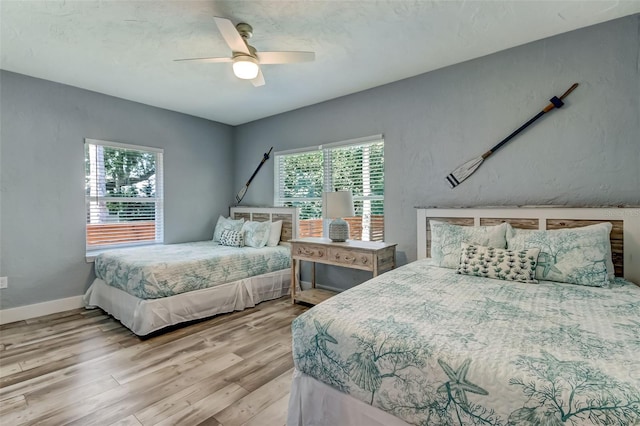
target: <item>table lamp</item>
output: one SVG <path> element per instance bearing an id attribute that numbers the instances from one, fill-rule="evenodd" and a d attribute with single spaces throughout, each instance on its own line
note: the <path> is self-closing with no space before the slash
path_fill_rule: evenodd
<path id="1" fill-rule="evenodd" d="M 323 216 L 327 219 L 334 219 L 329 226 L 329 238 L 334 242 L 345 242 L 349 237 L 349 224 L 342 218 L 354 216 L 354 208 L 352 194 L 350 190 L 345 191 L 323 192 Z"/>

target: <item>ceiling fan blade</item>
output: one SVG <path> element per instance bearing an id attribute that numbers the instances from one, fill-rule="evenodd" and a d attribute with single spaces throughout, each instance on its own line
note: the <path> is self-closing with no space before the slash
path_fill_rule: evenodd
<path id="1" fill-rule="evenodd" d="M 281 52 L 257 52 L 257 56 L 259 60 L 260 64 L 281 64 L 288 63 L 309 62 L 315 60 L 315 52 L 295 51 L 283 51 Z"/>
<path id="2" fill-rule="evenodd" d="M 214 17 L 215 22 L 221 34 L 226 42 L 233 52 L 239 52 L 244 53 L 249 55 L 251 54 L 243 38 L 241 37 L 236 28 L 230 20 L 225 18 L 218 17 Z"/>
<path id="3" fill-rule="evenodd" d="M 261 70 L 260 71 L 259 69 L 257 77 L 251 80 L 251 81 L 254 86 L 257 87 L 265 85 L 265 82 L 264 77 Z"/>
<path id="4" fill-rule="evenodd" d="M 182 62 L 189 62 L 210 63 L 216 63 L 233 62 L 232 58 L 220 57 L 211 57 L 207 58 L 192 58 L 180 59 L 176 59 L 173 61 Z"/>

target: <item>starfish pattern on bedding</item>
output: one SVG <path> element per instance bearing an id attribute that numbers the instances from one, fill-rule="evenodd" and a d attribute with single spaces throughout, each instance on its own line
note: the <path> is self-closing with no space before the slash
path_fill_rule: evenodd
<path id="1" fill-rule="evenodd" d="M 438 392 L 446 392 L 453 393 L 460 404 L 466 407 L 469 406 L 466 392 L 469 392 L 481 395 L 488 395 L 488 392 L 482 388 L 470 382 L 466 378 L 466 377 L 471 359 L 466 359 L 456 371 L 444 361 L 438 358 L 438 362 L 450 380 L 445 383 L 438 388 Z"/>
<path id="2" fill-rule="evenodd" d="M 329 320 L 323 326 L 319 321 L 314 318 L 314 324 L 316 329 L 318 333 L 314 338 L 317 345 L 319 347 L 326 352 L 327 348 L 326 343 L 328 342 L 336 344 L 338 343 L 336 339 L 330 335 L 327 330 L 333 321 L 333 319 Z"/>

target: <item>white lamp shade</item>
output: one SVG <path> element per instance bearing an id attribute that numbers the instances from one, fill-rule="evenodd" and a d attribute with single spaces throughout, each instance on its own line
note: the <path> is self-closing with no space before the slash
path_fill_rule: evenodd
<path id="1" fill-rule="evenodd" d="M 256 60 L 249 56 L 241 56 L 234 58 L 233 65 L 232 64 L 234 73 L 238 78 L 251 80 L 257 77 L 259 71 L 259 67 Z"/>
<path id="2" fill-rule="evenodd" d="M 351 191 L 337 191 L 333 192 L 323 192 L 323 217 L 331 219 L 350 217 L 354 216 L 354 208 L 352 195 Z"/>

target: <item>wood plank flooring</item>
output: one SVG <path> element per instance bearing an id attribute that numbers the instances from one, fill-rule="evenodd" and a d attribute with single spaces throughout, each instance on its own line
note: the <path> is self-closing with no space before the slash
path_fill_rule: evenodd
<path id="1" fill-rule="evenodd" d="M 285 424 L 293 364 L 291 353 L 291 320 L 309 308 L 291 304 L 289 296 L 277 300 L 264 302 L 252 309 L 221 315 L 142 340 L 101 310 L 79 309 L 0 326 L 0 425 L 183 425 L 264 426 Z"/>

